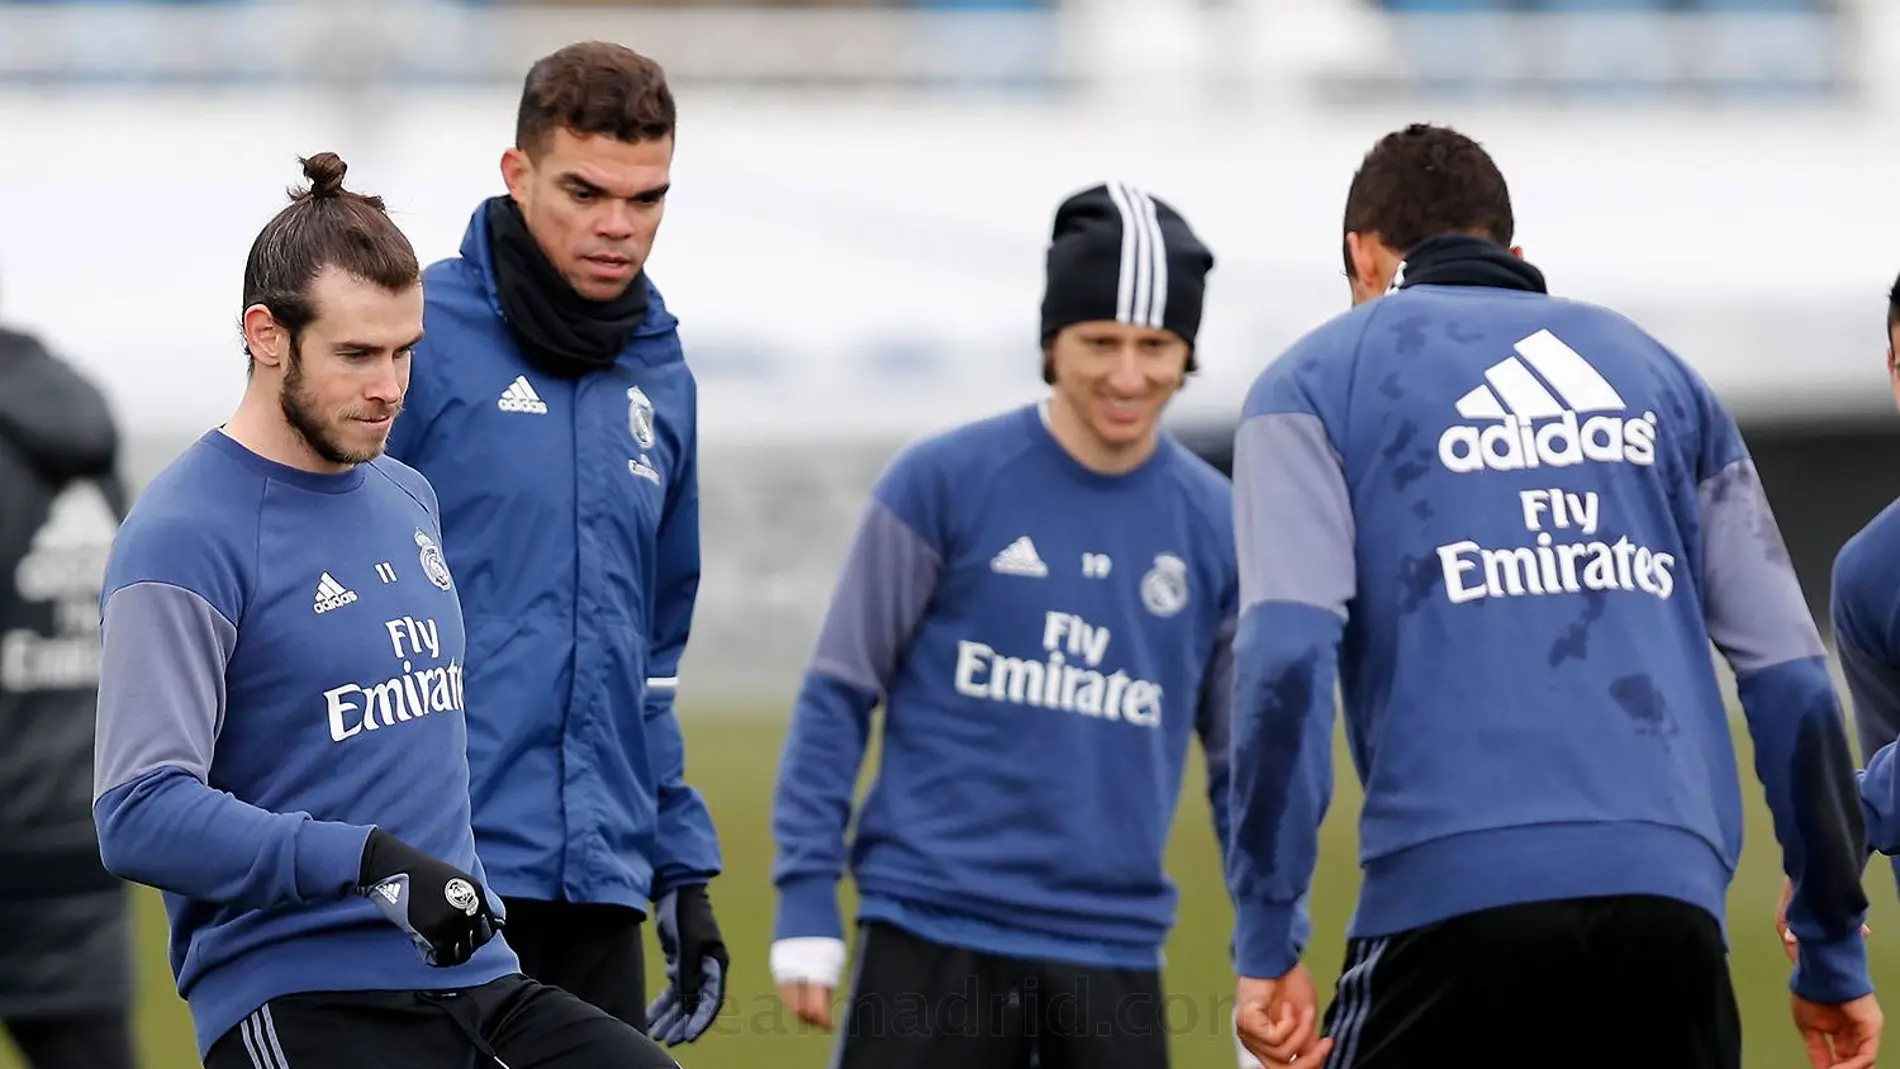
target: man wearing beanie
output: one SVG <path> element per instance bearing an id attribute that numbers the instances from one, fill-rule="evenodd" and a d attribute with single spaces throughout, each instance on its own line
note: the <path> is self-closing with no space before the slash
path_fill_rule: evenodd
<path id="1" fill-rule="evenodd" d="M 904 450 L 879 479 L 840 578 L 793 712 L 773 809 L 779 903 L 770 963 L 783 1000 L 800 1019 L 829 1029 L 847 952 L 836 887 L 848 864 L 859 893 L 857 956 L 835 1066 L 923 1069 L 1160 1069 L 1170 1063 L 1159 964 L 1177 898 L 1162 861 L 1192 734 L 1208 755 L 1208 791 L 1219 841 L 1226 841 L 1226 740 L 1237 588 L 1229 483 L 1158 427 L 1162 411 L 1195 366 L 1194 345 L 1211 256 L 1176 210 L 1118 182 L 1080 191 L 1058 207 L 1048 259 L 1040 341 L 1048 398 L 923 440 Z M 884 708 L 880 770 L 848 844 L 854 790 L 877 706 Z"/>

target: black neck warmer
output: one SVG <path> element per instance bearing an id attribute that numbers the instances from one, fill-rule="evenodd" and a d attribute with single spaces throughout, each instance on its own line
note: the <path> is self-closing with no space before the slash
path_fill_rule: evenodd
<path id="1" fill-rule="evenodd" d="M 620 297 L 604 302 L 591 301 L 578 295 L 547 258 L 527 228 L 519 209 L 511 197 L 504 195 L 489 200 L 486 213 L 496 287 L 503 314 L 527 359 L 549 374 L 570 378 L 613 365 L 646 315 L 648 300 L 644 272 L 638 274 Z"/>

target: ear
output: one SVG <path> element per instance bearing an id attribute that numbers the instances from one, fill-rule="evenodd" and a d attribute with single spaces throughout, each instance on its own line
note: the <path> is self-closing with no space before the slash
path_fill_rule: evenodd
<path id="1" fill-rule="evenodd" d="M 522 199 L 533 170 L 533 162 L 524 151 L 517 147 L 511 147 L 504 151 L 500 161 L 500 170 L 509 194 L 519 203 Z"/>
<path id="2" fill-rule="evenodd" d="M 1348 233 L 1345 238 L 1354 267 L 1353 285 L 1355 302 L 1372 299 L 1385 294 L 1397 276 L 1403 257 L 1388 246 L 1375 234 Z"/>
<path id="3" fill-rule="evenodd" d="M 1383 291 L 1389 280 L 1381 279 L 1379 259 L 1374 248 L 1374 243 L 1368 236 L 1349 231 L 1346 235 L 1346 242 L 1354 273 L 1353 281 L 1366 288 Z"/>
<path id="4" fill-rule="evenodd" d="M 1511 255 L 1523 260 L 1524 254 L 1522 246 L 1518 245 L 1512 245 L 1510 248 Z"/>
<path id="5" fill-rule="evenodd" d="M 247 349 L 252 358 L 260 365 L 275 367 L 283 363 L 288 354 L 289 342 L 288 334 L 264 305 L 255 303 L 245 310 L 242 321 L 244 337 Z"/>

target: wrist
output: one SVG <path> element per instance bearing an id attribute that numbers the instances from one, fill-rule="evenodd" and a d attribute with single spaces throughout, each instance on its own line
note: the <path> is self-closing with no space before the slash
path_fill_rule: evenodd
<path id="1" fill-rule="evenodd" d="M 405 844 L 381 827 L 371 825 L 362 845 L 356 881 L 358 887 L 368 887 L 411 867 L 407 859 L 400 856 L 405 850 Z"/>
<path id="2" fill-rule="evenodd" d="M 843 926 L 836 899 L 835 883 L 832 879 L 820 876 L 809 876 L 786 880 L 780 885 L 778 909 L 774 934 L 775 939 L 806 937 L 842 938 Z"/>
<path id="3" fill-rule="evenodd" d="M 370 874 L 376 871 L 380 844 L 390 838 L 389 834 L 377 826 L 370 826 L 360 852 L 357 883 L 364 886 L 372 881 Z"/>
<path id="4" fill-rule="evenodd" d="M 648 900 L 656 908 L 665 900 L 668 894 L 683 891 L 689 888 L 696 888 L 703 894 L 708 888 L 710 877 L 696 874 L 681 875 L 669 880 L 656 873 L 651 882 Z"/>
<path id="5" fill-rule="evenodd" d="M 340 899 L 354 892 L 359 885 L 362 859 L 367 852 L 366 838 L 371 830 L 359 825 L 311 820 L 305 822 L 297 837 L 295 852 L 298 895 L 308 901 Z"/>
<path id="6" fill-rule="evenodd" d="M 843 970 L 847 949 L 843 940 L 825 937 L 795 937 L 775 941 L 770 947 L 770 971 L 776 984 L 809 983 L 835 989 Z"/>
<path id="7" fill-rule="evenodd" d="M 1864 996 L 1874 991 L 1869 969 L 1866 939 L 1856 927 L 1848 936 L 1836 940 L 1800 939 L 1797 966 L 1789 984 L 1794 993 L 1811 1002 L 1824 1005 L 1838 1005 Z"/>
<path id="8" fill-rule="evenodd" d="M 1236 974 L 1241 977 L 1261 979 L 1278 979 L 1298 964 L 1304 935 L 1299 902 L 1289 903 L 1258 903 L 1242 905 L 1236 909 L 1236 926 L 1232 949 Z"/>

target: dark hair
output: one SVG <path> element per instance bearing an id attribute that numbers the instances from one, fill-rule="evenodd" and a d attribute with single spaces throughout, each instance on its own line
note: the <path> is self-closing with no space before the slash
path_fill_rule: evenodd
<path id="1" fill-rule="evenodd" d="M 579 136 L 606 135 L 626 143 L 659 140 L 673 135 L 676 117 L 675 103 L 660 64 L 621 45 L 599 41 L 573 43 L 537 61 L 526 75 L 517 115 L 515 146 L 533 156 L 543 152 L 556 129 L 564 128 Z"/>
<path id="2" fill-rule="evenodd" d="M 1888 309 L 1887 322 L 1889 334 L 1896 326 L 1900 326 L 1900 277 L 1897 277 L 1888 294 Z"/>
<path id="3" fill-rule="evenodd" d="M 1402 257 L 1427 238 L 1447 234 L 1483 236 L 1509 247 L 1515 228 L 1507 183 L 1492 159 L 1477 142 L 1447 127 L 1415 123 L 1383 137 L 1366 155 L 1352 179 L 1345 210 L 1344 233 L 1373 234 Z M 1347 275 L 1352 277 L 1354 270 L 1349 250 L 1345 254 Z"/>
<path id="4" fill-rule="evenodd" d="M 345 190 L 342 183 L 347 166 L 337 154 L 326 152 L 299 161 L 310 187 L 289 189 L 290 202 L 257 234 L 245 266 L 243 308 L 262 304 L 295 341 L 318 314 L 309 288 L 320 271 L 329 265 L 393 292 L 420 283 L 419 263 L 411 243 L 388 216 L 381 198 Z"/>

